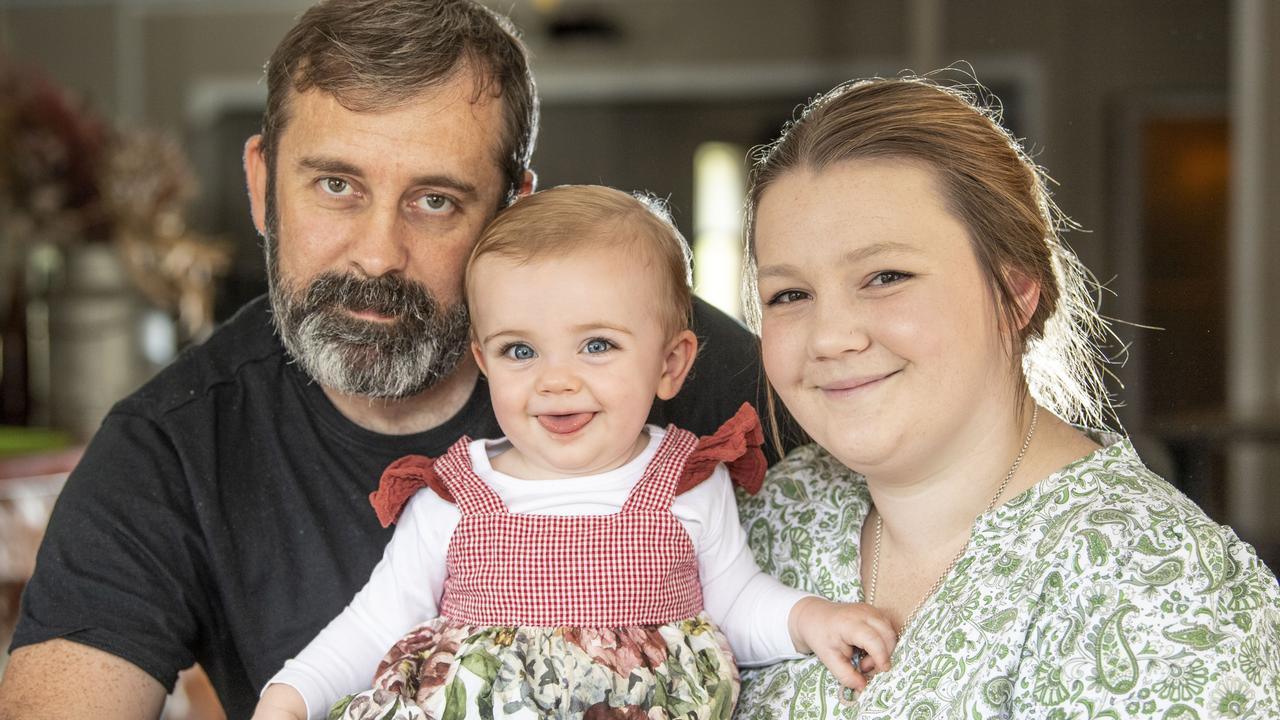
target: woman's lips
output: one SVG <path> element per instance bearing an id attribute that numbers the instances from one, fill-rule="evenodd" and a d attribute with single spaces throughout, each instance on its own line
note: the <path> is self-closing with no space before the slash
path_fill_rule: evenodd
<path id="1" fill-rule="evenodd" d="M 892 376 L 897 374 L 897 370 L 876 375 L 853 377 L 817 385 L 824 394 L 840 397 L 849 395 L 861 390 L 869 388 Z"/>
<path id="2" fill-rule="evenodd" d="M 537 416 L 538 420 L 542 427 L 552 433 L 564 435 L 571 434 L 579 430 L 592 420 L 595 414 L 594 412 L 581 412 L 579 413 L 557 414 L 542 414 Z"/>

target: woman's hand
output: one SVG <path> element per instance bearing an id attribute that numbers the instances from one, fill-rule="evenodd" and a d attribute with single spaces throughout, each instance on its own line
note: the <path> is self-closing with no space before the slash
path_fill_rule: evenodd
<path id="1" fill-rule="evenodd" d="M 863 603 L 853 604 L 832 602 L 818 597 L 807 597 L 794 604 L 789 616 L 789 630 L 797 651 L 813 653 L 824 663 L 843 686 L 860 691 L 867 686 L 869 673 L 889 670 L 891 654 L 897 642 L 897 635 L 887 617 L 873 606 Z M 853 659 L 856 652 L 861 652 L 862 658 L 856 665 Z"/>
<path id="2" fill-rule="evenodd" d="M 300 694 L 291 686 L 280 684 L 270 684 L 261 696 L 253 714 L 253 720 L 306 720 L 307 715 L 305 702 Z"/>

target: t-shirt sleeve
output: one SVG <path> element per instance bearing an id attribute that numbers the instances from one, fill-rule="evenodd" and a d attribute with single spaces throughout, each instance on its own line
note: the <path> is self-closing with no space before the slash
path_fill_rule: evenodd
<path id="1" fill-rule="evenodd" d="M 193 664 L 197 628 L 209 626 L 208 588 L 212 587 L 203 541 L 181 459 L 165 432 L 148 417 L 117 411 L 107 417 L 58 497 L 38 555 L 34 573 L 26 588 L 12 647 L 16 648 L 61 638 L 103 650 L 133 663 L 171 690 L 179 671 Z"/>
<path id="2" fill-rule="evenodd" d="M 436 617 L 446 574 L 446 547 L 459 518 L 456 507 L 429 490 L 417 492 L 407 505 L 381 558 L 366 584 L 343 611 L 293 659 L 267 683 L 287 684 L 302 694 L 310 718 L 326 718 L 330 706 L 343 697 L 369 688 L 379 663 L 391 647 L 416 625 Z"/>
<path id="3" fill-rule="evenodd" d="M 762 665 L 800 657 L 793 644 L 786 619 L 795 603 L 810 594 L 786 586 L 760 570 L 747 544 L 746 535 L 738 521 L 738 514 L 729 473 L 724 465 L 719 465 L 710 477 L 696 487 L 677 497 L 672 509 L 678 516 L 691 518 L 686 523 L 698 554 L 705 610 L 724 632 L 740 666 Z"/>

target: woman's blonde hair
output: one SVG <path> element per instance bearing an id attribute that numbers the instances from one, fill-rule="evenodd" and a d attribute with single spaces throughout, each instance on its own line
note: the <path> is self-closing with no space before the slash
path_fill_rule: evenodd
<path id="1" fill-rule="evenodd" d="M 659 304 L 665 330 L 669 338 L 690 327 L 692 313 L 691 256 L 687 243 L 671 221 L 662 202 L 649 196 L 634 195 L 607 187 L 588 185 L 564 185 L 535 193 L 519 200 L 499 213 L 483 232 L 468 260 L 465 276 L 468 299 L 472 287 L 474 266 L 480 258 L 491 255 L 500 256 L 522 264 L 546 257 L 561 257 L 587 250 L 603 250 L 632 253 L 642 265 L 652 264 L 661 277 L 665 292 L 653 301 Z M 628 278 L 617 278 L 618 283 L 626 283 Z"/>
<path id="2" fill-rule="evenodd" d="M 1067 421 L 1094 427 L 1107 427 L 1114 418 L 1103 374 L 1102 343 L 1112 338 L 1109 324 L 1098 314 L 1094 280 L 1059 235 L 1070 223 L 1055 206 L 1046 187 L 1047 175 L 1026 154 L 1017 140 L 1000 125 L 998 105 L 979 102 L 980 87 L 943 86 L 931 79 L 911 77 L 849 81 L 814 99 L 784 129 L 778 140 L 755 151 L 747 198 L 747 269 L 744 293 L 749 321 L 759 331 L 760 309 L 755 277 L 755 216 L 761 197 L 778 178 L 796 169 L 818 172 L 843 161 L 870 158 L 895 158 L 923 163 L 933 171 L 948 208 L 966 227 L 1004 327 L 1017 329 L 1010 333 L 1011 356 L 1020 359 L 1022 376 L 1034 400 Z M 1029 319 L 1018 303 L 1017 284 L 1027 279 L 1040 285 L 1039 300 Z"/>

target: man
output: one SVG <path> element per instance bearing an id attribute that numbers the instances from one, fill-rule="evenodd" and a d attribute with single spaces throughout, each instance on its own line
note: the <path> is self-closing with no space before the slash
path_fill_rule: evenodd
<path id="1" fill-rule="evenodd" d="M 438 455 L 461 435 L 499 435 L 484 386 L 466 348 L 467 323 L 461 290 L 463 262 L 484 225 L 503 205 L 533 189 L 529 163 L 536 127 L 537 103 L 523 47 L 503 20 L 468 0 L 352 0 L 319 5 L 305 14 L 273 54 L 268 67 L 268 105 L 261 134 L 246 145 L 245 165 L 255 222 L 266 243 L 270 296 L 251 303 L 201 347 L 192 350 L 110 413 L 61 495 L 24 600 L 13 652 L 0 692 L 0 718 L 149 718 L 157 716 L 178 671 L 198 661 L 209 674 L 230 718 L 247 717 L 264 682 L 338 612 L 367 578 L 387 539 L 366 499 L 384 466 L 406 453 Z M 657 411 L 654 419 L 708 434 L 745 399 L 755 401 L 759 372 L 753 339 L 726 317 L 700 305 L 694 319 L 706 348 L 685 393 Z"/>

